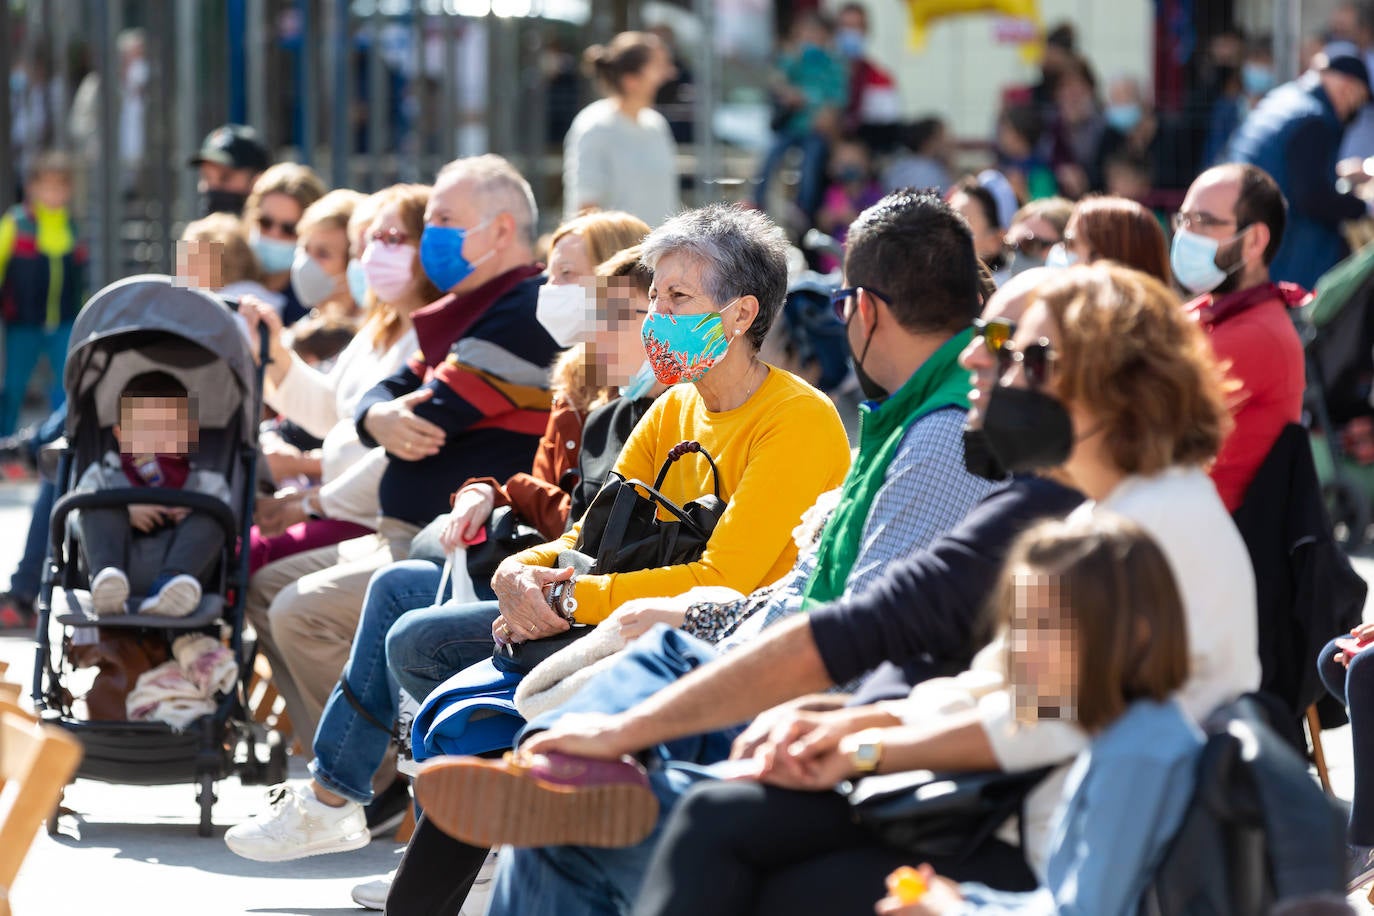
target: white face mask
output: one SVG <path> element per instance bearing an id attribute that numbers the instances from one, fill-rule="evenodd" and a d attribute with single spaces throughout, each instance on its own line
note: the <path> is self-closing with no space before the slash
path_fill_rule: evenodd
<path id="1" fill-rule="evenodd" d="M 318 261 L 308 255 L 303 248 L 298 248 L 291 269 L 291 282 L 301 306 L 312 308 L 329 298 L 337 288 L 337 278 L 327 273 Z"/>
<path id="2" fill-rule="evenodd" d="M 554 285 L 546 283 L 539 288 L 536 312 L 537 319 L 556 343 L 565 348 L 586 340 L 592 330 L 594 321 L 594 310 L 585 289 L 577 283 Z"/>

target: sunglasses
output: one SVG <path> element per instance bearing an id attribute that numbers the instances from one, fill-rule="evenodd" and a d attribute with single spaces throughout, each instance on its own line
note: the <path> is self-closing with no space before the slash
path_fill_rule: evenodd
<path id="1" fill-rule="evenodd" d="M 293 237 L 296 235 L 297 223 L 293 221 L 278 221 L 271 217 L 266 215 L 259 215 L 257 219 L 258 224 L 261 230 L 271 232 L 274 228 L 280 229 L 282 233 Z"/>
<path id="2" fill-rule="evenodd" d="M 368 238 L 372 241 L 377 242 L 389 247 L 394 247 L 409 244 L 411 240 L 408 234 L 402 231 L 393 228 L 388 230 L 381 230 L 372 233 Z"/>
<path id="3" fill-rule="evenodd" d="M 1033 235 L 1024 235 L 1014 240 L 1010 239 L 1004 240 L 1008 246 L 1024 256 L 1035 258 L 1043 258 L 1050 248 L 1057 244 L 1057 240 L 1041 238 Z"/>
<path id="4" fill-rule="evenodd" d="M 989 354 L 995 357 L 999 357 L 1003 349 L 1014 335 L 1017 327 L 1016 322 L 1003 318 L 995 318 L 990 320 L 976 319 L 972 322 L 976 335 L 982 338 Z"/>
<path id="5" fill-rule="evenodd" d="M 1058 355 L 1050 341 L 1042 337 L 1035 343 L 1018 350 L 1007 343 L 997 352 L 999 375 L 1005 377 L 1018 363 L 1022 367 L 1028 387 L 1033 390 L 1041 388 L 1048 380 L 1052 364 L 1057 360 Z"/>
<path id="6" fill-rule="evenodd" d="M 830 294 L 829 299 L 836 319 L 842 323 L 847 322 L 848 318 L 846 305 L 849 299 L 857 295 L 862 289 L 891 306 L 891 301 L 889 297 L 882 293 L 869 287 L 854 287 L 834 290 Z"/>

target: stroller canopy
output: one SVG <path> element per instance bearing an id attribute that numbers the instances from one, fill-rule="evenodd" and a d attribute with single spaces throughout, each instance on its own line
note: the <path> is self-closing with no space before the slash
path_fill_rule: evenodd
<path id="1" fill-rule="evenodd" d="M 111 426 L 118 420 L 119 396 L 130 379 L 147 371 L 164 371 L 176 377 L 197 400 L 198 423 L 205 428 L 228 428 L 238 419 L 244 443 L 256 444 L 255 367 L 241 320 L 223 299 L 202 290 L 189 288 L 164 275 L 139 275 L 113 283 L 93 295 L 74 323 L 64 377 L 69 406 L 66 428 L 70 437 L 80 427 L 84 413 L 94 407 L 100 427 Z"/>

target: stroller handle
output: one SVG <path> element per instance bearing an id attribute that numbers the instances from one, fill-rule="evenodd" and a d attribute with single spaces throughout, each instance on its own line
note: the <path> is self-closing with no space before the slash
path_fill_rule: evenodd
<path id="1" fill-rule="evenodd" d="M 224 532 L 227 544 L 233 545 L 240 536 L 239 525 L 232 512 L 220 499 L 199 492 L 157 487 L 126 487 L 99 491 L 67 494 L 56 501 L 51 514 L 50 533 L 54 556 L 60 555 L 66 531 L 65 520 L 70 513 L 80 509 L 123 508 L 140 503 L 186 508 L 207 513 L 214 518 Z"/>

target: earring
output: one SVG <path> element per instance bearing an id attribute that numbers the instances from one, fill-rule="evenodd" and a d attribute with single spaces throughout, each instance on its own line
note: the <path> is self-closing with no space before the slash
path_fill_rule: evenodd
<path id="1" fill-rule="evenodd" d="M 742 334 L 742 330 L 737 329 L 735 332 L 735 336 L 737 337 L 741 335 Z"/>

